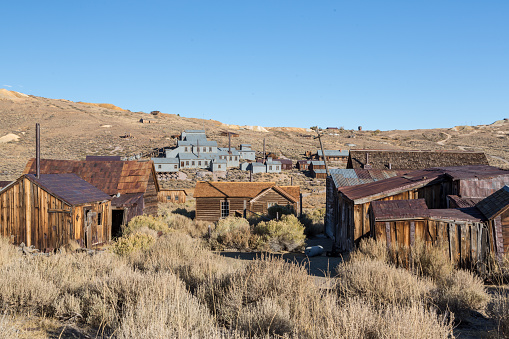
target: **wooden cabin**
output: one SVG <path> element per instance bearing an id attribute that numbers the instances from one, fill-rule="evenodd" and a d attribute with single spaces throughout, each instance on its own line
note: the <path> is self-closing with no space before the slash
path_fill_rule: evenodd
<path id="1" fill-rule="evenodd" d="M 170 202 L 175 203 L 185 203 L 186 201 L 187 194 L 185 189 L 169 189 L 167 190 L 160 190 L 158 193 L 158 201 L 162 203 Z"/>
<path id="2" fill-rule="evenodd" d="M 460 267 L 484 271 L 484 265 L 491 251 L 490 246 L 492 234 L 486 224 L 485 219 L 480 211 L 474 207 L 455 209 L 428 209 L 424 199 L 416 199 L 413 200 L 372 201 L 370 215 L 373 227 L 371 235 L 376 239 L 386 243 L 388 247 L 396 245 L 407 247 L 413 246 L 416 242 L 421 241 L 431 246 L 442 244 L 449 250 L 447 254 L 453 263 Z"/>
<path id="3" fill-rule="evenodd" d="M 121 225 L 125 225 L 135 216 L 144 214 L 155 215 L 157 211 L 159 185 L 153 161 L 123 161 L 89 160 L 82 161 L 74 160 L 66 160 L 40 159 L 40 174 L 57 174 L 74 173 L 113 198 L 111 202 L 113 222 L 112 226 L 114 234 L 119 234 Z M 35 159 L 30 159 L 25 168 L 24 174 L 35 174 Z"/>
<path id="4" fill-rule="evenodd" d="M 299 170 L 303 171 L 307 171 L 309 168 L 309 164 L 310 166 L 311 162 L 310 160 L 298 160 L 296 166 Z"/>
<path id="5" fill-rule="evenodd" d="M 277 161 L 281 163 L 281 170 L 292 170 L 293 168 L 293 163 L 291 159 L 286 159 L 276 158 L 278 159 L 273 159 L 273 161 Z"/>
<path id="6" fill-rule="evenodd" d="M 314 169 L 311 171 L 311 175 L 313 178 L 322 179 L 326 179 L 327 177 L 327 173 L 325 169 Z"/>
<path id="7" fill-rule="evenodd" d="M 346 168 L 353 169 L 361 168 L 370 169 L 397 169 L 414 170 L 435 167 L 469 166 L 476 165 L 489 165 L 486 155 L 482 152 L 450 151 L 427 151 L 415 150 L 411 151 L 405 150 L 350 150 Z"/>
<path id="8" fill-rule="evenodd" d="M 47 251 L 64 246 L 73 241 L 77 242 L 84 247 L 89 248 L 111 241 L 111 197 L 74 174 L 42 174 L 37 178 L 31 174 L 25 174 L 0 191 L 0 231 L 1 235 L 10 239 L 12 243 L 18 245 L 24 242 L 27 247 L 32 245 L 40 250 Z"/>
<path id="9" fill-rule="evenodd" d="M 447 195 L 458 195 L 462 197 L 486 197 L 492 194 L 509 182 L 509 171 L 490 166 L 465 166 L 461 167 L 453 167 L 433 168 L 408 172 L 403 175 L 360 185 L 336 188 L 332 177 L 327 177 L 326 210 L 325 227 L 326 231 L 335 241 L 336 251 L 351 251 L 362 237 L 370 236 L 372 226 L 369 216 L 369 209 L 372 201 L 391 200 L 425 199 L 427 207 L 431 209 L 442 209 L 447 208 Z"/>
<path id="10" fill-rule="evenodd" d="M 274 182 L 212 182 L 198 181 L 195 188 L 194 197 L 196 200 L 196 220 L 216 221 L 236 213 L 245 216 L 249 213 L 266 214 L 269 207 L 274 205 L 291 206 L 295 212 L 299 211 L 300 201 L 300 186 L 276 186 Z"/>

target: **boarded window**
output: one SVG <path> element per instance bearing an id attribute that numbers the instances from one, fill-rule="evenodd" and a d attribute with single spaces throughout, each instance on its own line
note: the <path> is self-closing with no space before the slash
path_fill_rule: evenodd
<path id="1" fill-rule="evenodd" d="M 221 201 L 221 217 L 224 218 L 229 216 L 229 201 Z"/>

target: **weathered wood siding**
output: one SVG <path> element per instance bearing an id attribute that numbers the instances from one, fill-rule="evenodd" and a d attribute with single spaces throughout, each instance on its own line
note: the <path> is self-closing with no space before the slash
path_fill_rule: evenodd
<path id="1" fill-rule="evenodd" d="M 158 192 L 158 201 L 163 203 L 167 202 L 180 203 L 185 203 L 186 201 L 186 195 L 184 191 L 178 190 L 162 190 Z"/>
<path id="2" fill-rule="evenodd" d="M 501 219 L 502 232 L 504 253 L 509 253 L 509 211 L 507 211 L 503 213 L 502 212 Z"/>
<path id="3" fill-rule="evenodd" d="M 74 239 L 83 244 L 84 228 L 83 206 L 70 205 L 50 194 L 26 178 L 19 180 L 0 195 L 0 234 L 8 238 L 14 244 L 24 243 L 28 246 L 32 245 L 41 250 L 58 248 L 65 245 Z M 101 213 L 103 221 L 102 226 L 92 225 L 94 239 L 97 243 L 108 242 L 111 238 L 111 202 L 91 204 L 89 209 Z"/>
<path id="4" fill-rule="evenodd" d="M 218 221 L 221 217 L 221 201 L 224 201 L 226 199 L 216 198 L 196 198 L 196 213 L 195 220 L 213 221 Z"/>
<path id="5" fill-rule="evenodd" d="M 376 221 L 374 228 L 374 236 L 376 240 L 386 242 L 388 246 L 392 246 L 397 245 L 409 248 L 417 241 L 423 241 L 428 245 L 437 245 L 443 242 L 448 253 L 445 253 L 457 266 L 472 269 L 483 270 L 490 251 L 490 236 L 488 228 L 484 223 L 472 222 L 463 222 L 451 220 L 415 219 L 408 220 L 398 220 Z"/>
<path id="6" fill-rule="evenodd" d="M 149 180 L 148 180 L 146 192 L 144 194 L 143 214 L 155 215 L 157 213 L 158 193 L 156 185 L 154 178 L 155 176 L 153 172 L 152 175 L 149 176 Z"/>

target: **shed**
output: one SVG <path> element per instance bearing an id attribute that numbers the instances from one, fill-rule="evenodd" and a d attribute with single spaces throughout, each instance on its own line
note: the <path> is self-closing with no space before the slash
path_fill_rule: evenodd
<path id="1" fill-rule="evenodd" d="M 293 163 L 291 159 L 283 159 L 279 158 L 281 159 L 274 159 L 275 161 L 279 161 L 281 164 L 281 169 L 284 170 L 289 170 L 293 169 Z"/>
<path id="2" fill-rule="evenodd" d="M 310 166 L 309 164 L 309 169 L 312 171 L 318 169 L 326 169 L 325 162 L 323 161 L 311 161 Z"/>
<path id="3" fill-rule="evenodd" d="M 490 252 L 490 233 L 482 215 L 478 209 L 474 207 L 455 209 L 428 209 L 424 199 L 408 200 L 372 201 L 370 215 L 373 220 L 372 236 L 376 239 L 385 242 L 389 247 L 395 244 L 409 248 L 417 241 L 422 241 L 429 245 L 445 244 L 447 249 L 449 258 L 457 265 L 464 268 L 482 270 Z"/>
<path id="4" fill-rule="evenodd" d="M 471 165 L 489 165 L 486 155 L 482 152 L 439 151 L 403 150 L 350 150 L 347 164 L 347 168 L 386 169 L 401 169 L 414 170 L 435 167 L 470 166 Z"/>
<path id="5" fill-rule="evenodd" d="M 10 239 L 12 243 L 17 245 L 23 242 L 28 246 L 32 245 L 41 250 L 48 250 L 58 248 L 66 245 L 72 241 L 76 241 L 82 246 L 88 248 L 111 241 L 111 197 L 74 174 L 42 174 L 37 178 L 31 174 L 25 174 L 0 191 L 0 229 L 1 235 Z"/>
<path id="6" fill-rule="evenodd" d="M 303 171 L 307 171 L 311 162 L 310 160 L 298 160 L 296 166 L 299 170 Z"/>
<path id="7" fill-rule="evenodd" d="M 348 160 L 349 155 L 349 151 L 347 150 L 324 150 L 326 160 L 331 161 L 340 162 L 344 164 L 346 164 Z M 323 157 L 322 152 L 321 150 L 317 150 L 316 154 L 313 159 L 320 160 L 324 160 Z"/>
<path id="8" fill-rule="evenodd" d="M 164 203 L 168 202 L 177 203 L 185 203 L 186 201 L 187 194 L 185 189 L 168 189 L 166 190 L 160 190 L 158 193 L 158 201 Z"/>
<path id="9" fill-rule="evenodd" d="M 112 202 L 113 233 L 117 235 L 119 229 L 137 215 L 157 213 L 157 193 L 159 189 L 156 172 L 152 161 L 88 161 L 66 160 L 40 159 L 40 174 L 59 174 L 74 173 L 105 193 L 113 197 Z M 35 159 L 30 159 L 25 168 L 24 174 L 35 174 Z"/>
<path id="10" fill-rule="evenodd" d="M 194 197 L 196 200 L 196 220 L 217 221 L 232 214 L 237 213 L 245 216 L 249 213 L 263 214 L 267 213 L 267 209 L 273 205 L 292 206 L 295 212 L 299 210 L 300 186 L 276 186 L 274 182 L 210 182 L 198 181 L 195 188 Z"/>
<path id="11" fill-rule="evenodd" d="M 311 171 L 312 177 L 315 178 L 322 179 L 326 179 L 327 175 L 327 173 L 325 169 L 315 169 Z"/>

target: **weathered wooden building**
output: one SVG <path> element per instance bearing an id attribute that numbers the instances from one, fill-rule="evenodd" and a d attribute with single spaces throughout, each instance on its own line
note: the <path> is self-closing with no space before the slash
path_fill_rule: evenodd
<path id="1" fill-rule="evenodd" d="M 486 155 L 482 152 L 439 151 L 427 151 L 415 150 L 411 151 L 405 150 L 350 150 L 346 168 L 353 169 L 361 168 L 370 169 L 392 169 L 415 170 L 436 167 L 468 166 L 473 165 L 489 165 Z"/>
<path id="2" fill-rule="evenodd" d="M 135 215 L 150 214 L 157 214 L 157 207 L 159 186 L 153 162 L 149 161 L 108 161 L 88 160 L 84 161 L 72 160 L 66 160 L 40 159 L 40 174 L 57 174 L 74 173 L 113 198 L 111 203 L 112 207 L 113 233 L 118 235 L 121 225 L 127 224 Z M 35 174 L 35 159 L 31 159 L 27 164 L 24 171 L 25 174 Z"/>
<path id="3" fill-rule="evenodd" d="M 168 202 L 177 203 L 185 203 L 186 201 L 187 194 L 185 189 L 167 189 L 165 190 L 160 190 L 158 193 L 158 201 L 164 203 Z"/>
<path id="4" fill-rule="evenodd" d="M 300 186 L 276 186 L 274 182 L 210 182 L 198 181 L 195 188 L 194 197 L 196 200 L 196 219 L 200 220 L 215 221 L 238 212 L 242 216 L 253 212 L 259 214 L 266 214 L 268 208 L 274 205 L 289 206 L 293 207 L 295 212 L 299 211 L 300 201 Z"/>
<path id="5" fill-rule="evenodd" d="M 509 171 L 489 166 L 464 166 L 462 167 L 453 167 L 433 168 L 408 172 L 403 175 L 360 185 L 345 187 L 336 187 L 332 176 L 327 178 L 326 210 L 325 225 L 326 232 L 334 238 L 336 249 L 340 251 L 348 251 L 353 249 L 355 244 L 363 237 L 369 236 L 373 226 L 369 217 L 370 205 L 372 201 L 391 200 L 425 199 L 427 207 L 431 209 L 447 208 L 447 195 L 455 195 L 476 198 L 489 196 L 509 182 Z"/>
<path id="6" fill-rule="evenodd" d="M 373 226 L 370 235 L 376 239 L 386 243 L 389 247 L 396 245 L 409 247 L 420 241 L 424 242 L 428 245 L 436 245 L 442 243 L 447 250 L 449 258 L 458 266 L 471 269 L 483 270 L 490 251 L 490 243 L 493 236 L 489 229 L 481 212 L 475 207 L 455 209 L 428 209 L 424 199 L 408 200 L 376 201 L 371 202 L 370 216 Z"/>
<path id="7" fill-rule="evenodd" d="M 310 160 L 298 160 L 296 166 L 296 168 L 302 171 L 307 171 L 309 168 L 309 164 L 310 166 L 311 162 Z"/>
<path id="8" fill-rule="evenodd" d="M 82 246 L 88 248 L 111 241 L 111 197 L 74 174 L 42 174 L 37 178 L 31 174 L 25 174 L 0 191 L 0 231 L 1 235 L 10 239 L 13 244 L 25 243 L 28 247 L 32 245 L 41 250 L 50 250 L 64 246 L 72 241 L 76 241 Z"/>

